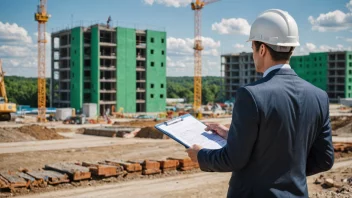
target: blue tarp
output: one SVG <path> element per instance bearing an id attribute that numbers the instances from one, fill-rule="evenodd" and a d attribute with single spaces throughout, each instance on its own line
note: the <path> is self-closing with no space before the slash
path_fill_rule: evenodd
<path id="1" fill-rule="evenodd" d="M 17 112 L 15 113 L 20 114 L 37 114 L 38 112 L 38 108 L 32 108 L 28 105 L 18 105 L 17 108 Z M 54 113 L 56 112 L 56 108 L 46 108 L 46 113 Z"/>

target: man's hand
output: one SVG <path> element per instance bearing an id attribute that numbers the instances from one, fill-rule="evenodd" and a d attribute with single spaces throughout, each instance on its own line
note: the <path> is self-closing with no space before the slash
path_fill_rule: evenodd
<path id="1" fill-rule="evenodd" d="M 192 161 L 197 163 L 198 161 L 197 157 L 198 153 L 202 148 L 201 146 L 197 145 L 193 145 L 192 147 L 187 149 L 186 152 L 187 152 L 189 157 L 190 157 Z"/>
<path id="2" fill-rule="evenodd" d="M 205 123 L 206 126 L 207 124 L 207 128 L 205 128 L 205 131 L 212 131 L 212 132 L 217 134 L 225 139 L 227 139 L 229 129 L 226 127 L 220 124 L 216 123 Z"/>

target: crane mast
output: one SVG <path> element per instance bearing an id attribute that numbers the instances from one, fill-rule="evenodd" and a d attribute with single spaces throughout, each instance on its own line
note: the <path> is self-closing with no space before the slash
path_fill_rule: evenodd
<path id="1" fill-rule="evenodd" d="M 197 113 L 200 109 L 202 104 L 202 57 L 201 53 L 204 48 L 202 44 L 201 23 L 202 11 L 201 13 L 202 8 L 206 5 L 220 0 L 211 0 L 207 1 L 195 0 L 197 1 L 191 3 L 191 7 L 194 12 L 194 21 L 195 19 L 194 28 L 194 48 L 193 46 L 194 52 L 194 104 L 193 108 Z"/>
<path id="2" fill-rule="evenodd" d="M 38 121 L 41 122 L 45 122 L 46 120 L 46 80 L 45 76 L 46 70 L 46 55 L 45 50 L 47 41 L 46 38 L 46 23 L 48 22 L 49 16 L 46 9 L 47 4 L 47 0 L 40 0 L 40 3 L 37 8 L 37 13 L 35 13 L 35 19 L 38 23 Z"/>

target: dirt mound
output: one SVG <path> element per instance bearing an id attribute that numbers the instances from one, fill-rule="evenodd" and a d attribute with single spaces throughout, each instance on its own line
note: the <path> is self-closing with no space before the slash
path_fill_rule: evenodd
<path id="1" fill-rule="evenodd" d="M 336 130 L 349 124 L 352 123 L 352 117 L 350 116 L 348 117 L 344 116 L 340 116 L 338 117 L 331 117 L 331 122 L 332 130 Z"/>
<path id="2" fill-rule="evenodd" d="M 47 140 L 60 139 L 64 139 L 66 138 L 62 136 L 58 134 L 57 134 L 55 130 L 47 128 L 47 127 L 36 125 L 31 125 L 29 126 L 23 126 L 19 128 L 18 127 L 19 132 L 29 135 L 37 139 L 38 140 Z"/>
<path id="3" fill-rule="evenodd" d="M 112 125 L 122 126 L 131 127 L 153 127 L 157 124 L 161 122 L 162 121 L 146 120 L 134 120 L 136 121 L 122 122 L 116 122 Z"/>
<path id="4" fill-rule="evenodd" d="M 144 138 L 161 139 L 169 139 L 169 137 L 164 134 L 153 127 L 147 127 L 143 128 L 137 133 L 135 137 Z"/>
<path id="5" fill-rule="evenodd" d="M 12 130 L 9 128 L 0 128 L 0 142 L 15 142 L 30 141 L 34 141 L 37 139 L 29 135 L 25 134 L 24 134 L 20 132 L 14 128 Z"/>
<path id="6" fill-rule="evenodd" d="M 352 122 L 348 124 L 347 125 L 340 128 L 339 128 L 332 133 L 336 135 L 347 136 L 352 136 Z"/>
<path id="7" fill-rule="evenodd" d="M 68 128 L 51 128 L 53 131 L 62 133 L 65 132 L 73 132 L 73 130 Z"/>

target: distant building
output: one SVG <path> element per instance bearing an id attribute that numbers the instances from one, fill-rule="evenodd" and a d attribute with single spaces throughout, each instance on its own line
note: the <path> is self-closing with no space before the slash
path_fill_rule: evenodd
<path id="1" fill-rule="evenodd" d="M 256 73 L 252 53 L 241 53 L 239 54 L 227 54 L 221 55 L 221 72 L 224 77 L 224 84 L 222 88 L 225 92 L 226 99 L 233 100 L 236 96 L 236 92 L 238 88 L 245 85 L 256 81 L 261 78 L 262 78 L 262 74 Z"/>
<path id="2" fill-rule="evenodd" d="M 81 111 L 83 103 L 97 103 L 97 112 L 104 114 L 113 110 L 117 111 L 122 108 L 126 113 L 147 112 L 160 112 L 165 111 L 166 101 L 166 32 L 149 30 L 141 30 L 119 27 L 111 27 L 104 25 L 95 25 L 88 27 L 79 27 L 52 33 L 52 69 L 51 77 L 52 83 L 51 88 L 52 92 L 52 106 L 57 107 L 71 107 Z"/>
<path id="3" fill-rule="evenodd" d="M 328 94 L 330 102 L 338 102 L 339 98 L 352 98 L 352 51 L 340 51 L 338 52 L 332 52 L 310 53 L 309 55 L 297 56 L 291 57 L 290 64 L 291 66 L 299 76 L 312 84 L 326 91 Z M 221 63 L 221 72 L 224 77 L 224 87 L 227 100 L 228 99 L 235 98 L 236 94 L 236 90 L 240 87 L 260 79 L 262 75 L 256 72 L 253 60 L 252 59 L 252 53 L 242 53 L 238 54 L 229 54 L 221 55 L 222 62 Z"/>
<path id="4" fill-rule="evenodd" d="M 316 86 L 326 91 L 328 94 L 330 102 L 338 102 L 339 98 L 352 98 L 352 51 L 339 51 L 337 52 L 333 52 L 311 53 L 309 55 L 301 56 L 296 56 L 292 57 L 290 63 L 292 67 L 296 72 L 299 76 Z"/>

